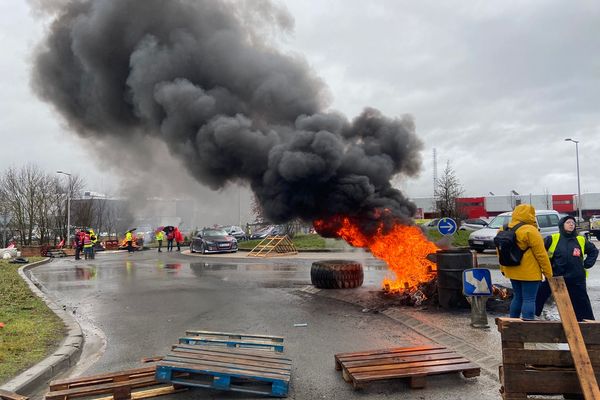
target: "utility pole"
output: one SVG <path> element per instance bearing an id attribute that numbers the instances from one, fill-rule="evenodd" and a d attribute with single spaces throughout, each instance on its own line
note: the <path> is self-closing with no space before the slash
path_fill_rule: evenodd
<path id="1" fill-rule="evenodd" d="M 576 151 L 576 157 L 577 175 L 578 197 L 577 206 L 578 210 L 578 214 L 579 220 L 577 221 L 577 225 L 578 225 L 583 221 L 582 216 L 582 210 L 581 208 L 582 204 L 580 184 L 580 173 L 579 162 L 578 147 L 579 141 L 575 140 L 571 138 L 566 138 L 565 141 L 569 141 L 575 143 Z"/>
<path id="2" fill-rule="evenodd" d="M 70 245 L 70 208 L 71 186 L 71 174 L 66 172 L 61 171 L 57 171 L 58 174 L 68 175 L 68 180 L 67 201 L 67 232 L 66 236 L 65 245 L 68 246 Z"/>

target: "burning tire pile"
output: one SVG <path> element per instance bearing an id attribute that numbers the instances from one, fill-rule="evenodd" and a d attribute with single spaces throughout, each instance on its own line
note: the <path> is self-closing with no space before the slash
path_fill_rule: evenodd
<path id="1" fill-rule="evenodd" d="M 346 260 L 326 260 L 313 262 L 311 269 L 311 282 L 315 287 L 323 289 L 344 289 L 360 287 L 363 283 L 364 276 L 363 271 L 362 264 L 357 262 Z"/>

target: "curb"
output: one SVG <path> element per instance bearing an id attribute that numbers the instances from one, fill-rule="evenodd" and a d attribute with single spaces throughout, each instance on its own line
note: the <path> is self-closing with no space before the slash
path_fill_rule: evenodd
<path id="1" fill-rule="evenodd" d="M 83 334 L 79 325 L 73 317 L 53 302 L 41 289 L 43 286 L 34 278 L 30 276 L 29 271 L 30 269 L 49 262 L 50 257 L 40 261 L 22 266 L 18 271 L 22 279 L 28 284 L 31 291 L 45 302 L 48 306 L 57 316 L 61 318 L 67 329 L 68 333 L 56 350 L 50 355 L 40 362 L 4 384 L 1 389 L 19 393 L 27 393 L 39 387 L 61 372 L 76 364 L 82 351 L 83 343 Z"/>

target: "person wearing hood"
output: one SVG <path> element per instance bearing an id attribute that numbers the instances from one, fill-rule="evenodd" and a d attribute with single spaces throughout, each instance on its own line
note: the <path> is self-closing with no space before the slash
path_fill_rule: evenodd
<path id="1" fill-rule="evenodd" d="M 515 231 L 517 246 L 524 252 L 520 264 L 516 266 L 500 266 L 502 274 L 511 280 L 513 291 L 513 297 L 510 307 L 510 318 L 516 318 L 521 317 L 526 320 L 534 320 L 536 295 L 542 279 L 542 274 L 547 278 L 552 277 L 552 270 L 549 258 L 544 245 L 544 241 L 538 229 L 535 214 L 535 208 L 528 204 L 520 204 L 514 210 L 508 228 L 513 228 L 520 225 Z"/>
<path id="2" fill-rule="evenodd" d="M 574 216 L 566 216 L 560 220 L 558 226 L 559 232 L 547 237 L 544 242 L 551 261 L 554 276 L 563 276 L 578 322 L 585 319 L 594 320 L 594 316 L 586 288 L 586 270 L 594 266 L 599 252 L 595 245 L 584 237 L 578 235 L 575 229 L 576 225 Z M 539 289 L 536 301 L 536 315 L 540 317 L 545 303 L 550 296 L 551 292 L 548 282 L 544 281 Z"/>

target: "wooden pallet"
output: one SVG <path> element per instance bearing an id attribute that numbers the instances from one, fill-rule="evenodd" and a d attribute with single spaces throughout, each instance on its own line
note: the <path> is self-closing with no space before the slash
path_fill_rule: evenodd
<path id="1" fill-rule="evenodd" d="M 260 335 L 254 334 L 232 333 L 195 330 L 189 330 L 185 332 L 188 336 L 179 338 L 179 344 L 198 345 L 208 345 L 255 349 L 272 350 L 278 352 L 283 352 L 284 348 L 283 342 L 285 338 L 277 336 Z"/>
<path id="2" fill-rule="evenodd" d="M 532 395 L 543 395 L 554 396 L 564 394 L 581 394 L 582 390 L 571 351 L 558 349 L 549 349 L 550 346 L 539 346 L 535 344 L 560 343 L 568 343 L 561 321 L 524 321 L 520 319 L 504 318 L 497 318 L 496 323 L 501 334 L 502 346 L 502 364 L 499 369 L 502 398 L 506 400 L 525 399 Z M 579 325 L 596 378 L 600 380 L 600 321 L 579 322 Z"/>
<path id="3" fill-rule="evenodd" d="M 230 348 L 226 347 L 185 345 L 177 344 L 172 349 L 156 366 L 156 380 L 163 382 L 168 382 L 178 385 L 216 389 L 266 395 L 274 397 L 287 397 L 291 372 L 291 360 L 284 357 L 274 352 L 257 351 L 243 348 Z"/>
<path id="4" fill-rule="evenodd" d="M 98 400 L 98 396 L 105 395 L 109 395 L 101 398 L 105 400 L 111 399 L 114 400 L 141 399 L 169 394 L 188 389 L 160 382 L 155 379 L 156 370 L 155 366 L 140 368 L 82 377 L 60 380 L 55 380 L 50 383 L 50 390 L 45 397 L 46 400 L 63 400 L 93 397 Z"/>
<path id="5" fill-rule="evenodd" d="M 0 400 L 28 400 L 28 397 L 12 392 L 1 389 L 0 390 Z"/>
<path id="6" fill-rule="evenodd" d="M 351 353 L 335 354 L 335 360 L 336 370 L 342 370 L 343 379 L 352 384 L 355 389 L 360 389 L 366 384 L 376 381 L 404 378 L 408 378 L 411 389 L 424 388 L 426 384 L 426 376 L 460 372 L 466 377 L 480 376 L 480 367 L 454 352 L 442 346 L 421 346 L 417 347 L 393 348 Z"/>
<path id="7" fill-rule="evenodd" d="M 268 236 L 255 246 L 247 255 L 249 257 L 270 257 L 277 256 L 294 255 L 298 253 L 296 247 L 286 234 L 285 236 Z"/>

